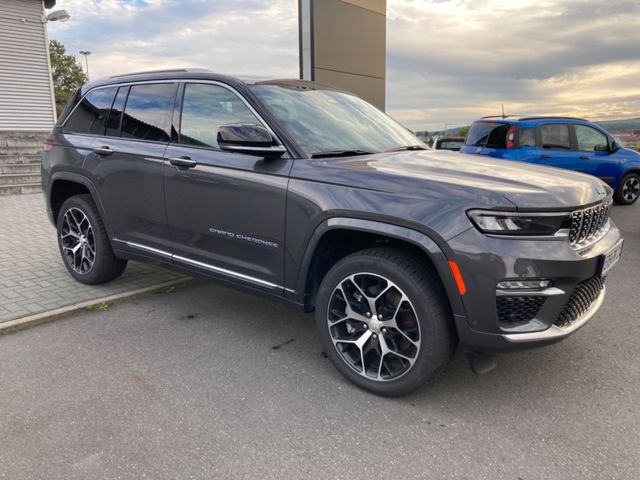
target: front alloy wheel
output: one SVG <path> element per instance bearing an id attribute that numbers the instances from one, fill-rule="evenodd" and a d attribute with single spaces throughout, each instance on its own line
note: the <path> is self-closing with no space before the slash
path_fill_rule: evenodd
<path id="1" fill-rule="evenodd" d="M 395 283 L 380 275 L 364 272 L 345 277 L 332 293 L 327 313 L 328 327 L 334 346 L 343 359 L 354 371 L 367 378 L 379 381 L 386 381 L 398 378 L 407 373 L 413 366 L 419 353 L 421 344 L 420 329 L 416 312 L 405 293 Z"/>
<path id="2" fill-rule="evenodd" d="M 626 178 L 622 186 L 622 196 L 627 203 L 633 203 L 640 195 L 640 179 L 638 176 L 632 175 Z"/>
<path id="3" fill-rule="evenodd" d="M 450 359 L 456 344 L 456 338 L 451 311 L 437 274 L 423 258 L 396 248 L 384 246 L 362 250 L 346 256 L 330 268 L 321 281 L 316 297 L 315 321 L 325 353 L 342 375 L 357 386 L 377 394 L 388 396 L 403 395 L 417 388 L 440 372 Z"/>

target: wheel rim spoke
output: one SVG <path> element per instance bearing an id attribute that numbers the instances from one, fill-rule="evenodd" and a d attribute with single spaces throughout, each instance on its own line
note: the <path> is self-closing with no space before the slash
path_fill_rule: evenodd
<path id="1" fill-rule="evenodd" d="M 413 366 L 417 358 L 421 343 L 419 324 L 416 313 L 409 299 L 397 285 L 380 275 L 369 273 L 358 273 L 344 278 L 335 288 L 329 300 L 327 324 L 334 346 L 341 357 L 354 371 L 367 378 L 378 381 L 386 381 L 398 378 L 408 372 Z"/>

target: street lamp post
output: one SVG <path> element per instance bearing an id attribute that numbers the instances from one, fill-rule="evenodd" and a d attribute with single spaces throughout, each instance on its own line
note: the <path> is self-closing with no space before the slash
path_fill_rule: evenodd
<path id="1" fill-rule="evenodd" d="M 85 60 L 86 72 L 87 76 L 87 80 L 89 80 L 89 73 L 88 56 L 93 52 L 89 51 L 80 51 L 79 53 L 84 56 Z"/>

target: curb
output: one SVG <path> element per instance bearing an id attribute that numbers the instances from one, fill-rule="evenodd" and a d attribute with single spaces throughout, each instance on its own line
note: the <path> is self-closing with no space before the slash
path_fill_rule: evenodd
<path id="1" fill-rule="evenodd" d="M 63 318 L 77 311 L 102 302 L 113 302 L 126 299 L 129 299 L 146 294 L 158 289 L 179 285 L 193 281 L 194 279 L 190 277 L 186 277 L 128 291 L 98 298 L 35 314 L 0 323 L 0 335 L 6 334 L 25 329 Z"/>

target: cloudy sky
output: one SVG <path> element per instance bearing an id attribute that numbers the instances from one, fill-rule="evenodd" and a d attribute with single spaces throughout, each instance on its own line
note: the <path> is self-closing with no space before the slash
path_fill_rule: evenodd
<path id="1" fill-rule="evenodd" d="M 407 126 L 416 130 L 444 128 L 444 124 L 463 125 L 482 115 L 498 114 L 503 103 L 508 114 L 567 114 L 602 120 L 640 116 L 640 0 L 388 0 L 387 35 L 387 112 Z M 297 0 L 57 0 L 57 8 L 66 8 L 73 17 L 68 23 L 49 23 L 49 37 L 62 41 L 70 54 L 87 49 L 94 53 L 89 57 L 91 78 L 139 70 L 188 66 L 209 68 L 221 73 L 273 77 L 298 77 Z"/>

